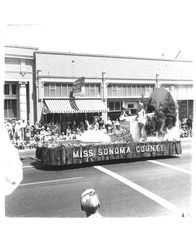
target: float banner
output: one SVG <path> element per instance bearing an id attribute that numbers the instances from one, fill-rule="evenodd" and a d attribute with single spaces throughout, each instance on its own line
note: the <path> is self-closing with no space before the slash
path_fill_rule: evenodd
<path id="1" fill-rule="evenodd" d="M 45 146 L 37 147 L 36 152 L 36 157 L 42 160 L 43 166 L 50 166 L 65 165 L 78 164 L 90 162 L 96 162 L 113 160 L 126 159 L 131 159 L 146 158 L 168 156 L 181 154 L 181 141 L 163 141 L 161 142 L 157 142 L 135 143 L 132 142 L 128 143 L 121 143 L 99 144 L 68 144 L 70 145 L 62 144 L 54 147 L 50 145 L 51 146 Z"/>

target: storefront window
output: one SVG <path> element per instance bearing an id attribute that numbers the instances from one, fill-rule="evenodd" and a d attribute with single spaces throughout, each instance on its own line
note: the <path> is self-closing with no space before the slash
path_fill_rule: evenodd
<path id="1" fill-rule="evenodd" d="M 5 99 L 4 102 L 4 118 L 16 118 L 17 116 L 17 100 L 15 99 Z"/>
<path id="2" fill-rule="evenodd" d="M 121 110 L 120 103 L 121 102 L 115 102 L 115 110 Z"/>
<path id="3" fill-rule="evenodd" d="M 114 102 L 109 102 L 109 110 L 112 111 L 114 110 Z"/>
<path id="4" fill-rule="evenodd" d="M 120 101 L 112 101 L 114 102 L 109 102 L 108 104 L 110 112 L 111 111 L 120 111 L 122 107 L 122 102 Z"/>

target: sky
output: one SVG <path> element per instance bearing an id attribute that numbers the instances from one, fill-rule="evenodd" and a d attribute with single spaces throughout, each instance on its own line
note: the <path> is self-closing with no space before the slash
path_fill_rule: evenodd
<path id="1" fill-rule="evenodd" d="M 57 0 L 52 2 L 44 1 L 28 1 L 32 4 L 27 5 L 27 1 L 18 1 L 13 3 L 11 9 L 8 1 L 6 8 L 9 13 L 4 20 L 5 25 L 4 40 L 4 44 L 32 46 L 37 47 L 41 50 L 45 50 L 67 52 L 103 54 L 161 58 L 161 57 L 174 59 L 178 55 L 177 59 L 186 59 L 188 60 L 193 58 L 194 40 L 193 36 L 195 31 L 193 28 L 194 9 L 191 1 L 178 1 L 174 0 L 156 1 L 152 0 L 144 1 L 139 0 L 135 1 L 128 0 L 114 1 L 107 0 L 91 1 L 86 0 L 80 1 L 61 1 Z"/>

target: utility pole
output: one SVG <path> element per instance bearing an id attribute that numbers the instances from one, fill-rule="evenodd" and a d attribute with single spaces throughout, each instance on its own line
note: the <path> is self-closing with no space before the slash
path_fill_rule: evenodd
<path id="1" fill-rule="evenodd" d="M 107 108 L 107 83 L 105 81 L 105 76 L 106 72 L 102 72 L 102 85 L 101 83 L 102 89 L 102 99 L 103 101 Z M 107 119 L 107 111 L 105 114 L 103 111 L 102 116 L 103 119 L 106 123 Z"/>
<path id="2" fill-rule="evenodd" d="M 107 92 L 106 88 L 107 88 L 105 81 L 105 76 L 106 72 L 102 72 L 102 99 L 105 103 L 107 101 L 107 97 L 106 96 Z"/>
<path id="3" fill-rule="evenodd" d="M 158 88 L 159 88 L 159 84 L 158 79 L 159 74 L 156 74 L 156 83 L 155 87 Z"/>

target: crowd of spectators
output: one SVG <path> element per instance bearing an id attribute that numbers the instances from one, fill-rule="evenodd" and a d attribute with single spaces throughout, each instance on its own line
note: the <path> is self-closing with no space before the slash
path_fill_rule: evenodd
<path id="1" fill-rule="evenodd" d="M 95 116 L 93 122 L 89 124 L 88 120 L 82 121 L 77 125 L 75 121 L 71 122 L 69 121 L 65 127 L 61 127 L 60 123 L 56 123 L 52 122 L 46 124 L 42 124 L 38 122 L 31 125 L 29 121 L 21 120 L 9 120 L 5 121 L 5 126 L 8 132 L 9 138 L 16 148 L 23 149 L 27 147 L 31 148 L 35 148 L 39 143 L 51 142 L 55 142 L 64 140 L 68 140 L 77 139 L 78 135 L 81 135 L 85 131 L 91 129 L 97 130 L 97 129 L 101 130 L 106 133 L 112 133 L 115 131 L 120 129 L 120 124 L 118 119 L 111 121 L 109 117 L 106 122 L 100 117 Z"/>
<path id="2" fill-rule="evenodd" d="M 77 139 L 78 135 L 80 135 L 85 131 L 90 129 L 101 130 L 106 133 L 112 134 L 113 133 L 120 130 L 120 124 L 119 119 L 112 120 L 108 116 L 106 123 L 101 117 L 95 116 L 93 122 L 89 124 L 88 120 L 82 121 L 78 124 L 74 121 L 70 122 L 70 120 L 65 127 L 61 127 L 60 123 L 56 123 L 52 122 L 46 124 L 42 124 L 38 122 L 31 125 L 29 121 L 25 122 L 24 120 L 9 120 L 5 121 L 5 126 L 7 130 L 10 139 L 13 144 L 19 149 L 24 149 L 25 147 L 34 148 L 36 147 L 38 143 L 50 142 L 55 142 L 64 140 L 68 140 Z M 189 117 L 180 121 L 180 137 L 192 137 L 192 121 L 191 117 Z"/>
<path id="3" fill-rule="evenodd" d="M 180 121 L 180 137 L 183 138 L 188 137 L 192 137 L 192 119 L 190 115 L 188 118 L 185 118 Z"/>

